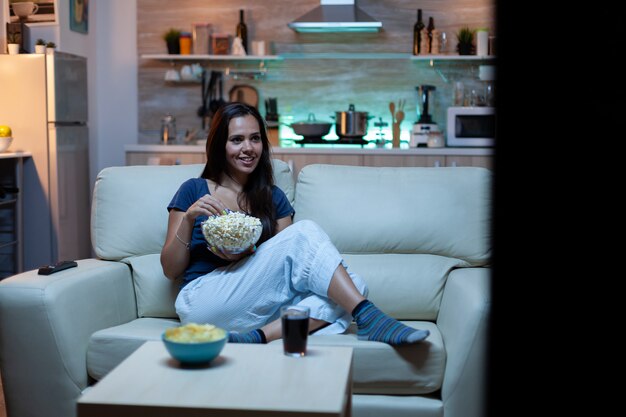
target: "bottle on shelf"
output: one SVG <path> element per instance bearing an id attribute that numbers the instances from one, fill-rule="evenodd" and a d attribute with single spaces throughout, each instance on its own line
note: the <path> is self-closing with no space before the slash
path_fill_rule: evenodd
<path id="1" fill-rule="evenodd" d="M 433 51 L 432 47 L 433 41 L 433 33 L 435 29 L 433 17 L 429 17 L 429 22 L 427 27 L 428 45 L 428 49 L 427 51 L 429 54 L 434 52 Z"/>
<path id="2" fill-rule="evenodd" d="M 236 28 L 236 36 L 240 38 L 241 38 L 242 44 L 244 49 L 248 54 L 247 26 L 244 21 L 244 10 L 240 8 L 239 13 L 239 21 Z"/>
<path id="3" fill-rule="evenodd" d="M 413 37 L 413 55 L 419 55 L 422 51 L 422 31 L 425 26 L 422 20 L 422 10 L 418 8 L 417 13 L 417 20 L 414 26 Z"/>
<path id="4" fill-rule="evenodd" d="M 429 52 L 429 36 L 427 28 L 423 28 L 421 32 L 421 39 L 420 54 L 428 54 Z"/>

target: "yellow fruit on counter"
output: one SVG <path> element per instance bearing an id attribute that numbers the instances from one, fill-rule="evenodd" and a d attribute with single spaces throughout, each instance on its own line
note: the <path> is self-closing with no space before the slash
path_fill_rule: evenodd
<path id="1" fill-rule="evenodd" d="M 12 131 L 10 127 L 5 125 L 0 125 L 0 137 L 11 137 L 12 135 Z"/>

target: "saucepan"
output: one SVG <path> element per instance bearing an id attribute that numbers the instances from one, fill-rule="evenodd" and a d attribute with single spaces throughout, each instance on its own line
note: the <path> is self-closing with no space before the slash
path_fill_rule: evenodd
<path id="1" fill-rule="evenodd" d="M 337 111 L 335 116 L 331 116 L 336 120 L 335 127 L 337 136 L 342 137 L 362 137 L 367 134 L 368 120 L 375 116 L 368 116 L 368 112 L 363 112 L 355 111 L 355 105 L 350 103 L 348 111 Z"/>
<path id="2" fill-rule="evenodd" d="M 307 121 L 303 121 L 292 123 L 290 126 L 294 131 L 297 135 L 301 135 L 305 137 L 321 137 L 326 135 L 329 133 L 332 123 L 328 122 L 317 121 L 313 113 L 309 113 Z"/>

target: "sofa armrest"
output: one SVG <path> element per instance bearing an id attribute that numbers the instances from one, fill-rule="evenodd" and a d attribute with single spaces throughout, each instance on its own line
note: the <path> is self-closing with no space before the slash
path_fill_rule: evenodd
<path id="1" fill-rule="evenodd" d="M 441 303 L 437 324 L 441 332 L 446 350 L 447 360 L 442 389 L 442 397 L 445 417 L 480 417 L 485 415 L 486 377 L 487 372 L 486 355 L 488 332 L 488 323 L 490 311 L 490 268 L 460 268 L 452 271 L 448 277 Z"/>
<path id="2" fill-rule="evenodd" d="M 22 273 L 0 281 L 0 363 L 8 413 L 12 416 L 75 416 L 75 400 L 89 383 L 86 365 L 86 355 L 89 338 L 95 331 L 130 321 L 136 317 L 136 306 L 130 268 L 127 264 L 93 259 L 79 260 L 77 267 L 46 276 L 38 275 L 36 270 Z"/>

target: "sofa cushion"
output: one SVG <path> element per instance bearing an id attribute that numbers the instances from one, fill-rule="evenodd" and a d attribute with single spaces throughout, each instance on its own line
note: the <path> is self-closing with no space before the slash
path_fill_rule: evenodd
<path id="1" fill-rule="evenodd" d="M 431 334 L 424 342 L 418 344 L 394 347 L 378 342 L 361 341 L 357 339 L 355 325 L 351 326 L 345 335 L 310 336 L 309 340 L 309 351 L 313 352 L 316 345 L 350 346 L 354 348 L 353 371 L 353 393 L 384 394 L 422 394 L 435 392 L 441 387 L 446 360 L 442 337 L 435 324 L 430 322 L 403 321 L 411 327 L 430 330 Z M 95 332 L 90 339 L 87 354 L 87 364 L 89 375 L 98 381 L 147 340 L 159 340 L 164 329 L 179 324 L 175 321 L 166 319 L 141 318 L 122 325 Z M 271 343 L 283 343 L 280 339 Z"/>
<path id="2" fill-rule="evenodd" d="M 166 234 L 168 213 L 166 208 L 177 189 L 187 179 L 199 176 L 203 170 L 204 164 L 160 166 L 130 166 L 105 168 L 98 174 L 94 189 L 91 216 L 91 239 L 97 257 L 108 260 L 118 260 L 133 256 L 160 253 Z M 294 202 L 294 188 L 292 174 L 286 162 L 273 159 L 275 182 L 286 194 L 290 202 Z"/>
<path id="3" fill-rule="evenodd" d="M 140 318 L 121 325 L 112 327 L 98 331 L 92 334 L 89 341 L 87 351 L 87 370 L 89 375 L 98 381 L 137 349 L 147 340 L 160 340 L 163 332 L 169 327 L 173 327 L 179 325 L 178 320 L 169 319 L 147 318 Z"/>
<path id="4" fill-rule="evenodd" d="M 384 311 L 397 319 L 406 320 L 427 320 L 436 321 L 445 284 L 450 271 L 456 267 L 465 266 L 465 262 L 457 259 L 434 255 L 422 254 L 390 254 L 342 254 L 349 270 L 361 276 L 367 284 L 369 289 L 368 298 Z"/>
<path id="5" fill-rule="evenodd" d="M 296 187 L 295 220 L 308 219 L 315 221 L 327 232 L 341 253 L 426 253 L 461 259 L 472 265 L 483 265 L 488 263 L 490 255 L 490 227 L 491 173 L 487 169 L 475 167 L 433 168 L 408 168 L 344 166 L 318 164 L 305 166 L 300 172 Z"/>
<path id="6" fill-rule="evenodd" d="M 407 325 L 414 328 L 430 330 L 431 335 L 424 341 L 417 344 L 393 347 L 384 343 L 358 340 L 356 334 L 356 325 L 353 323 L 346 333 L 338 335 L 310 336 L 309 345 L 312 351 L 315 345 L 349 346 L 354 348 L 353 365 L 353 392 L 357 394 L 427 394 L 439 390 L 442 384 L 446 361 L 446 355 L 442 337 L 436 325 L 432 322 L 418 321 L 401 321 Z M 271 343 L 283 343 L 279 340 Z"/>
<path id="7" fill-rule="evenodd" d="M 148 255 L 138 256 L 126 258 L 122 261 L 132 266 L 132 272 L 137 308 L 137 313 L 138 317 L 150 317 L 173 318 L 178 319 L 174 306 L 182 281 L 182 277 L 175 281 L 172 281 L 165 277 L 160 261 L 160 254 L 152 254 Z"/>

